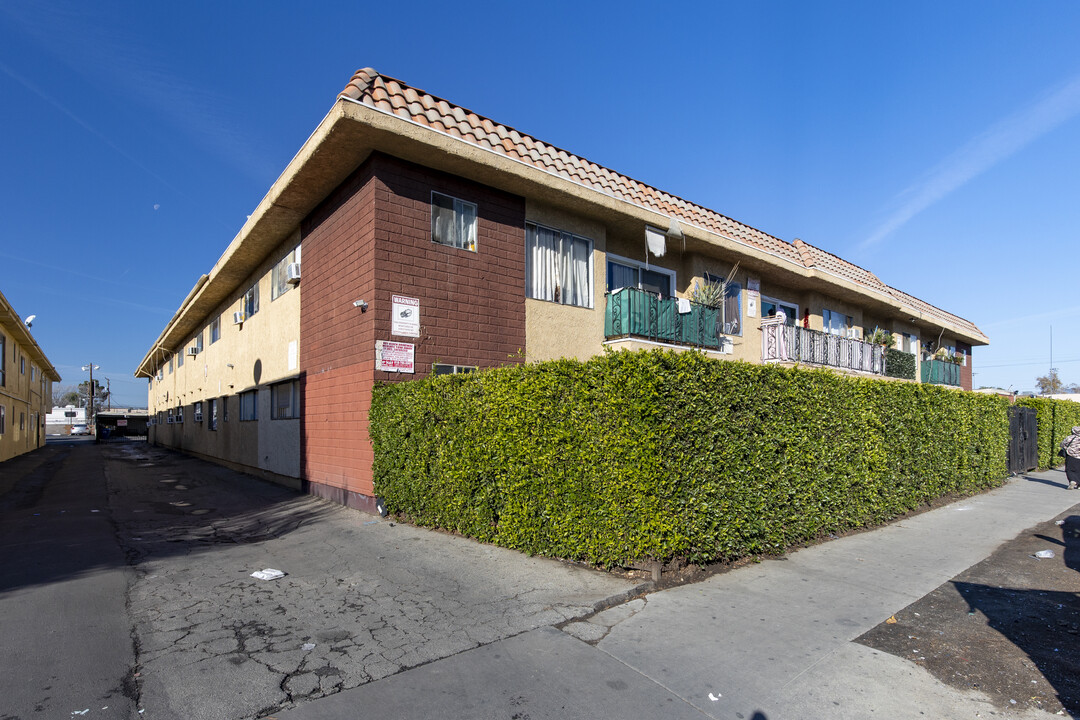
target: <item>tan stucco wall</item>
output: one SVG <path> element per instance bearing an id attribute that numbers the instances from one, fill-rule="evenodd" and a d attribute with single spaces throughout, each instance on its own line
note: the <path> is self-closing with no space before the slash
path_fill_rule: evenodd
<path id="1" fill-rule="evenodd" d="M 526 361 L 531 362 L 568 357 L 586 359 L 603 352 L 604 328 L 607 234 L 603 224 L 540 203 L 526 202 L 526 221 L 569 232 L 593 240 L 593 308 L 576 307 L 543 300 L 526 299 Z"/>
<path id="2" fill-rule="evenodd" d="M 150 428 L 151 441 L 285 476 L 299 477 L 300 465 L 299 419 L 271 420 L 270 385 L 299 375 L 299 328 L 301 283 L 272 300 L 272 268 L 300 242 L 297 231 L 265 260 L 230 297 L 204 318 L 199 330 L 185 338 L 184 344 L 172 348 L 173 370 L 170 374 L 166 357 L 157 364 L 164 368 L 160 382 L 155 376 L 149 386 L 148 405 L 152 417 L 181 405 L 185 407 L 183 424 L 156 424 Z M 259 311 L 239 325 L 233 322 L 233 313 L 242 309 L 244 295 L 256 281 L 259 286 Z M 258 421 L 240 421 L 239 393 L 251 390 L 258 391 Z M 209 400 L 227 398 L 228 422 L 219 404 L 217 431 L 209 431 Z M 220 340 L 210 344 L 210 322 L 220 313 L 221 333 Z M 200 331 L 203 336 L 203 351 L 194 357 L 186 354 Z M 203 422 L 194 421 L 193 403 L 203 402 Z M 176 368 L 176 356 L 184 352 L 184 365 Z"/>
<path id="3" fill-rule="evenodd" d="M 45 445 L 45 417 L 49 410 L 48 405 L 51 395 L 51 383 L 13 335 L 0 326 L 0 334 L 4 335 L 5 373 L 4 385 L 0 387 L 0 404 L 4 409 L 5 418 L 3 431 L 0 435 L 0 462 Z"/>

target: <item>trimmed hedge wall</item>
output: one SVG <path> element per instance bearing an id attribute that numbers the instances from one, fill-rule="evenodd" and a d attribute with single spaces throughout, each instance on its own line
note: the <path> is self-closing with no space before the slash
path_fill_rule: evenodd
<path id="1" fill-rule="evenodd" d="M 1048 398 L 1021 398 L 1016 401 L 1016 405 L 1035 409 L 1037 414 L 1038 431 L 1038 462 L 1040 468 L 1048 468 L 1060 465 L 1065 461 L 1058 455 L 1062 441 L 1071 431 L 1072 427 L 1080 425 L 1080 403 L 1064 400 L 1056 400 Z"/>
<path id="2" fill-rule="evenodd" d="M 916 358 L 914 354 L 905 352 L 891 348 L 886 348 L 886 375 L 894 378 L 916 380 Z"/>
<path id="3" fill-rule="evenodd" d="M 438 527 L 520 551 L 613 566 L 651 559 L 683 558 L 698 563 L 780 551 L 826 533 L 880 523 L 947 493 L 971 493 L 1000 483 L 1007 473 L 1007 402 L 1000 398 L 923 385 L 846 377 L 825 371 L 711 360 L 698 353 L 621 351 L 585 361 L 563 360 L 377 386 L 370 414 L 376 492 L 391 510 L 421 525 Z"/>

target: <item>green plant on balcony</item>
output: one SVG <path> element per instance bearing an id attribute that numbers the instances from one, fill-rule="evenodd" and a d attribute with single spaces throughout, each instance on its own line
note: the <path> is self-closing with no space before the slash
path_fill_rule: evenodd
<path id="1" fill-rule="evenodd" d="M 737 261 L 725 279 L 715 282 L 706 281 L 702 283 L 696 281 L 691 291 L 690 297 L 691 301 L 712 307 L 721 308 L 740 265 Z"/>
<path id="2" fill-rule="evenodd" d="M 895 347 L 896 339 L 892 332 L 879 327 L 875 326 L 874 331 L 867 336 L 866 341 L 871 344 L 881 345 L 887 349 Z"/>

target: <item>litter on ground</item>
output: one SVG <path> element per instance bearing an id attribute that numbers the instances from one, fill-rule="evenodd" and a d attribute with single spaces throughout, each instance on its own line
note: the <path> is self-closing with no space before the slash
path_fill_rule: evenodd
<path id="1" fill-rule="evenodd" d="M 1044 549 L 1046 550 L 1041 550 L 1035 553 L 1032 557 L 1043 559 L 1047 559 L 1056 557 L 1054 551 L 1049 549 Z"/>
<path id="2" fill-rule="evenodd" d="M 251 577 L 262 580 L 275 580 L 284 577 L 285 573 L 279 570 L 269 568 L 251 573 Z"/>

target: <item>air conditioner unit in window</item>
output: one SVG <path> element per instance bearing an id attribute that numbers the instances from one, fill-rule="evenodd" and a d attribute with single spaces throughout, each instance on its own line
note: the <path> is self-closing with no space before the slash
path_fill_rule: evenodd
<path id="1" fill-rule="evenodd" d="M 242 324 L 246 319 L 246 313 L 243 311 L 238 311 L 233 313 L 233 324 Z"/>
<path id="2" fill-rule="evenodd" d="M 202 422 L 203 418 L 203 417 L 202 413 L 194 413 L 194 421 L 197 422 Z"/>
<path id="3" fill-rule="evenodd" d="M 187 355 L 191 356 L 195 356 L 199 353 L 197 347 L 193 346 L 187 349 Z"/>
<path id="4" fill-rule="evenodd" d="M 286 269 L 286 279 L 289 284 L 294 285 L 299 284 L 301 277 L 301 263 L 289 263 Z"/>

